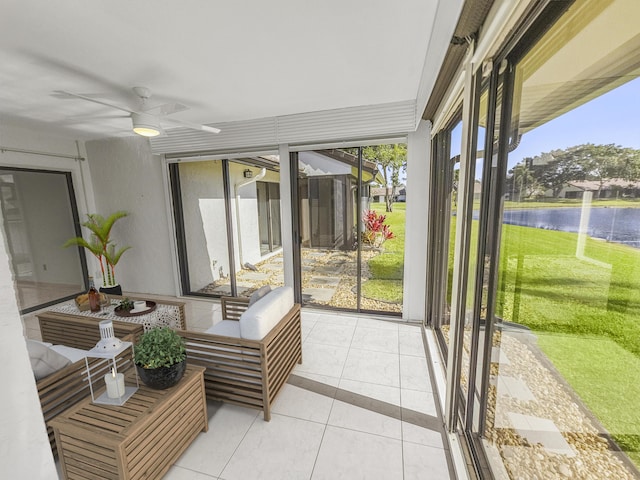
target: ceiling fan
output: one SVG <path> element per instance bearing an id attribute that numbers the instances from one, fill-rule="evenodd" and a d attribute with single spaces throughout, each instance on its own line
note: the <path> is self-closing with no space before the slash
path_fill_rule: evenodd
<path id="1" fill-rule="evenodd" d="M 141 136 L 152 137 L 159 135 L 164 132 L 161 126 L 164 123 L 200 131 L 212 133 L 219 133 L 220 129 L 210 126 L 192 123 L 167 117 L 168 115 L 185 110 L 189 108 L 179 103 L 170 103 L 149 107 L 146 105 L 147 101 L 151 96 L 151 90 L 145 87 L 133 87 L 132 89 L 136 96 L 140 99 L 138 108 L 129 108 L 96 98 L 87 95 L 58 90 L 53 93 L 60 95 L 74 97 L 123 111 L 128 113 L 132 121 L 133 131 Z"/>

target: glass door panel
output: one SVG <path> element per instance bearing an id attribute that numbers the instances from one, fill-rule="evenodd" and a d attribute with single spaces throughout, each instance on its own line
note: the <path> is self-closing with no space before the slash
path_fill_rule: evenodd
<path id="1" fill-rule="evenodd" d="M 178 242 L 181 253 L 181 267 L 183 290 L 185 294 L 218 296 L 232 294 L 230 278 L 230 268 L 227 232 L 227 206 L 225 195 L 223 160 L 210 160 L 195 162 L 183 162 L 172 165 L 172 178 L 174 186 L 174 199 L 178 236 Z"/>
<path id="2" fill-rule="evenodd" d="M 304 151 L 298 153 L 298 170 L 299 224 L 301 244 L 301 282 L 303 303 L 342 309 L 400 314 L 402 310 L 402 282 L 404 267 L 404 226 L 406 193 L 400 180 L 400 174 L 406 162 L 406 144 L 331 150 Z M 389 188 L 379 187 L 387 182 L 394 183 Z"/>
<path id="3" fill-rule="evenodd" d="M 353 310 L 358 309 L 357 288 L 357 220 L 354 214 L 352 187 L 357 179 L 353 175 L 354 164 L 358 165 L 356 156 L 331 150 L 298 152 L 299 190 L 299 210 L 300 214 L 302 301 L 308 305 L 320 305 Z"/>
<path id="4" fill-rule="evenodd" d="M 18 298 L 20 311 L 30 311 L 85 291 L 86 266 L 80 249 L 60 247 L 69 239 L 84 234 L 80 229 L 69 173 L 1 168 L 0 173 L 0 205 L 2 213 L 2 227 L 14 275 L 14 285 Z"/>
<path id="5" fill-rule="evenodd" d="M 284 284 L 281 239 L 279 182 L 280 178 L 278 157 L 271 156 L 267 159 L 262 157 L 235 159 L 229 162 L 229 179 L 233 217 L 233 245 L 237 292 L 238 296 L 248 296 L 261 286 L 268 285 L 273 288 Z"/>

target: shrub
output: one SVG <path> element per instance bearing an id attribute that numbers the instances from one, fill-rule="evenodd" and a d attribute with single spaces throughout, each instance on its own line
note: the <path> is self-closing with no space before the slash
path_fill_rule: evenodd
<path id="1" fill-rule="evenodd" d="M 376 247 L 380 247 L 386 240 L 394 238 L 394 235 L 389 228 L 389 226 L 384 224 L 386 216 L 378 213 L 372 210 L 366 210 L 363 214 L 364 230 L 362 237 L 362 243 Z"/>

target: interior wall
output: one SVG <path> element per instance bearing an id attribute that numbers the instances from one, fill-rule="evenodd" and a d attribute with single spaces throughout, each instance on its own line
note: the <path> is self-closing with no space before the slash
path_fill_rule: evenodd
<path id="1" fill-rule="evenodd" d="M 58 478 L 47 435 L 24 338 L 13 282 L 13 275 L 6 251 L 6 240 L 3 236 L 0 245 L 0 347 L 0 363 L 11 366 L 3 373 L 5 383 L 11 386 L 10 392 L 0 397 L 0 462 L 3 478 Z M 88 174 L 85 163 L 72 159 L 12 152 L 4 149 L 0 154 L 0 164 L 4 166 L 63 170 L 72 172 L 79 208 L 82 212 L 86 211 L 87 201 L 91 194 L 83 184 L 83 177 Z M 15 148 L 68 155 L 78 155 L 78 146 L 82 155 L 83 145 L 76 146 L 75 140 L 54 136 L 4 123 L 0 125 L 0 146 L 6 149 Z"/>
<path id="2" fill-rule="evenodd" d="M 129 211 L 129 216 L 118 221 L 111 234 L 118 247 L 131 246 L 130 250 L 125 252 L 115 269 L 117 281 L 126 292 L 176 295 L 171 256 L 175 254 L 171 248 L 170 235 L 171 229 L 166 209 L 161 158 L 151 153 L 148 139 L 136 136 L 85 142 L 95 199 L 96 212 L 105 215 L 121 210 Z M 96 278 L 100 277 L 99 269 L 93 274 Z"/>

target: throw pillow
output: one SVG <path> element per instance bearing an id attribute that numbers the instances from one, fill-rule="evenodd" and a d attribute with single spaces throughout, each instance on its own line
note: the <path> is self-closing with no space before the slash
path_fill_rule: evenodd
<path id="1" fill-rule="evenodd" d="M 42 343 L 34 340 L 26 340 L 27 345 L 27 349 L 29 353 L 31 364 L 36 380 L 39 380 L 73 363 L 67 358 L 51 349 Z"/>
<path id="2" fill-rule="evenodd" d="M 270 285 L 265 285 L 256 290 L 250 297 L 248 306 L 250 306 L 257 302 L 260 299 L 266 295 L 271 291 L 271 289 Z"/>

